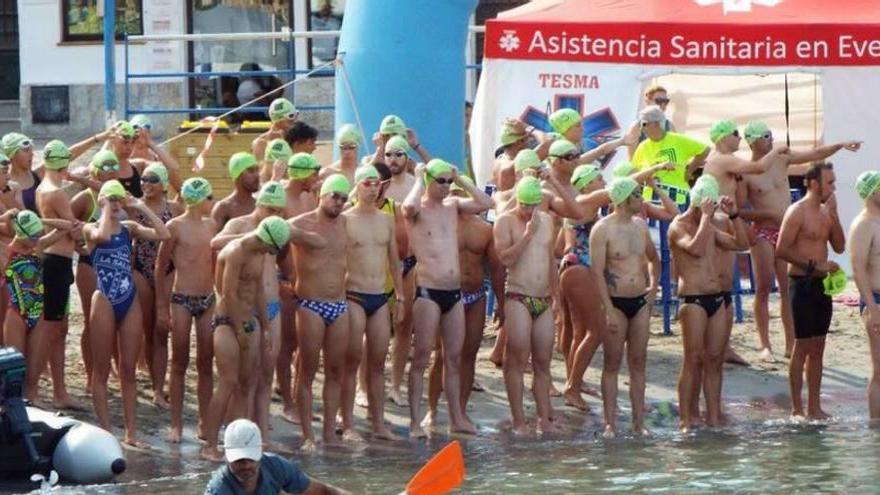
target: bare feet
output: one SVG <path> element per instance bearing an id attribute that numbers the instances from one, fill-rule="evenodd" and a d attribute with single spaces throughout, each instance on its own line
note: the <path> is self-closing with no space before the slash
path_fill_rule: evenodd
<path id="1" fill-rule="evenodd" d="M 427 430 L 433 429 L 436 425 L 436 411 L 428 411 L 423 419 L 420 424 L 421 427 Z"/>
<path id="2" fill-rule="evenodd" d="M 521 437 L 528 436 L 530 432 L 529 427 L 527 423 L 524 422 L 518 425 L 511 423 L 510 427 L 510 431 L 517 437 Z"/>
<path id="3" fill-rule="evenodd" d="M 392 389 L 388 395 L 388 400 L 399 407 L 408 407 L 408 402 L 401 394 L 400 389 L 396 390 Z"/>
<path id="4" fill-rule="evenodd" d="M 761 361 L 767 363 L 776 363 L 777 361 L 770 348 L 764 348 L 761 350 L 760 357 Z"/>
<path id="5" fill-rule="evenodd" d="M 368 408 L 368 399 L 367 395 L 364 391 L 358 390 L 355 397 L 355 404 L 360 407 L 364 408 Z"/>
<path id="6" fill-rule="evenodd" d="M 317 444 L 313 440 L 309 439 L 304 441 L 303 445 L 301 447 L 301 451 L 305 453 L 316 453 L 318 450 Z"/>
<path id="7" fill-rule="evenodd" d="M 471 389 L 476 392 L 484 392 L 485 388 L 476 380 L 474 380 Z"/>
<path id="8" fill-rule="evenodd" d="M 420 425 L 412 425 L 410 429 L 409 438 L 412 439 L 423 439 L 428 437 L 427 433 L 424 431 Z"/>
<path id="9" fill-rule="evenodd" d="M 590 387 L 585 381 L 581 386 L 581 392 L 586 394 L 597 398 L 601 398 L 601 394 L 598 388 Z"/>
<path id="10" fill-rule="evenodd" d="M 503 366 L 503 356 L 501 355 L 497 355 L 493 353 L 489 356 L 488 360 L 494 364 L 496 368 L 501 369 Z"/>
<path id="11" fill-rule="evenodd" d="M 151 450 L 150 445 L 145 442 L 138 440 L 134 437 L 130 436 L 126 434 L 125 438 L 123 440 L 123 447 L 131 449 L 144 450 Z"/>
<path id="12" fill-rule="evenodd" d="M 400 441 L 401 437 L 391 432 L 388 428 L 383 425 L 377 429 L 373 429 L 372 438 L 375 439 L 390 441 Z"/>
<path id="13" fill-rule="evenodd" d="M 359 444 L 365 443 L 364 438 L 353 428 L 345 430 L 342 434 L 342 440 L 345 442 Z"/>
<path id="14" fill-rule="evenodd" d="M 538 419 L 536 428 L 538 435 L 542 435 L 558 433 L 559 429 L 552 421 L 546 420 Z"/>
<path id="15" fill-rule="evenodd" d="M 810 420 L 827 420 L 832 418 L 832 416 L 823 411 L 820 407 L 817 411 L 809 411 L 807 417 Z"/>
<path id="16" fill-rule="evenodd" d="M 565 399 L 565 404 L 572 407 L 585 412 L 589 411 L 590 409 L 588 405 L 581 396 L 580 392 L 571 388 L 566 388 L 566 389 L 563 395 Z"/>
<path id="17" fill-rule="evenodd" d="M 640 437 L 652 437 L 652 432 L 643 426 L 639 425 L 633 425 L 632 430 L 635 436 Z"/>
<path id="18" fill-rule="evenodd" d="M 550 387 L 550 396 L 553 397 L 562 397 L 563 395 L 556 387 L 551 380 Z"/>
<path id="19" fill-rule="evenodd" d="M 602 435 L 604 439 L 612 439 L 616 438 L 616 433 L 615 428 L 611 425 L 606 425 L 605 429 Z"/>
<path id="20" fill-rule="evenodd" d="M 282 419 L 293 424 L 297 425 L 301 424 L 298 411 L 294 408 L 284 408 L 282 414 Z"/>
<path id="21" fill-rule="evenodd" d="M 462 424 L 456 424 L 450 423 L 449 428 L 449 435 L 477 435 L 478 433 L 476 427 L 472 424 L 465 422 L 460 423 Z"/>
<path id="22" fill-rule="evenodd" d="M 206 460 L 217 462 L 222 462 L 224 458 L 222 454 L 216 445 L 205 445 L 200 452 L 200 457 Z"/>
<path id="23" fill-rule="evenodd" d="M 793 410 L 791 413 L 790 417 L 790 421 L 794 423 L 802 423 L 806 421 L 806 417 L 804 415 L 802 410 Z"/>
<path id="24" fill-rule="evenodd" d="M 153 404 L 159 408 L 165 410 L 169 410 L 170 408 L 167 395 L 161 392 L 154 392 Z"/>
<path id="25" fill-rule="evenodd" d="M 728 345 L 725 351 L 724 363 L 732 364 L 747 367 L 751 365 L 744 358 L 739 355 Z"/>
<path id="26" fill-rule="evenodd" d="M 170 443 L 175 444 L 180 443 L 182 438 L 182 428 L 169 427 L 168 432 L 166 436 L 166 440 Z"/>

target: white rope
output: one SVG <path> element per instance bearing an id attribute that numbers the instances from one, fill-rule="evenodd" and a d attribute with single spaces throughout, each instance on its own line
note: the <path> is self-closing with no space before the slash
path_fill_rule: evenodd
<path id="1" fill-rule="evenodd" d="M 316 72 L 329 67 L 335 63 L 335 61 L 331 61 L 317 67 L 306 73 L 258 97 L 254 98 L 223 114 L 215 118 L 214 121 L 219 121 L 228 116 L 264 98 L 269 95 L 279 92 L 292 85 L 307 79 Z M 160 146 L 166 145 L 184 136 L 204 128 L 198 126 L 171 137 L 160 144 Z M 192 113 L 198 113 L 197 109 Z"/>
<path id="2" fill-rule="evenodd" d="M 368 150 L 368 146 L 371 141 L 367 141 L 367 137 L 363 127 L 358 108 L 348 76 L 346 68 L 341 57 L 337 59 L 337 67 L 340 67 L 343 81 L 348 97 L 354 113 L 356 124 L 360 133 L 362 142 L 365 150 Z"/>

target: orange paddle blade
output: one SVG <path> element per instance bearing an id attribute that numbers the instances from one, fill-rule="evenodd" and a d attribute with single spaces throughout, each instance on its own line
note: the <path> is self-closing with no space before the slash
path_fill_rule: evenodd
<path id="1" fill-rule="evenodd" d="M 447 445 L 422 467 L 406 486 L 406 494 L 411 495 L 442 495 L 459 486 L 465 478 L 465 469 L 463 456 L 460 444 L 457 440 Z"/>

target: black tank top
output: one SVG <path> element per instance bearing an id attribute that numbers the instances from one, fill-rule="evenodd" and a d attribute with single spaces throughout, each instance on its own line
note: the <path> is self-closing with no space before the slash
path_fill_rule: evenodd
<path id="1" fill-rule="evenodd" d="M 141 198 L 143 194 L 139 173 L 136 167 L 132 166 L 131 167 L 133 173 L 131 177 L 125 178 L 120 177 L 118 180 L 131 195 L 136 198 Z"/>

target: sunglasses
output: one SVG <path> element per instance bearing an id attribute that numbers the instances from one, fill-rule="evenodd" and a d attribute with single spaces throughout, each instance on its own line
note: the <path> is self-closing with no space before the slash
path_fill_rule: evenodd
<path id="1" fill-rule="evenodd" d="M 400 158 L 406 156 L 406 153 L 402 152 L 386 152 L 384 157 L 391 158 Z"/>
<path id="2" fill-rule="evenodd" d="M 579 158 L 579 155 L 576 153 L 569 153 L 567 154 L 558 156 L 558 158 L 560 158 L 564 160 L 571 161 L 575 160 Z"/>
<path id="3" fill-rule="evenodd" d="M 366 179 L 368 180 L 364 180 L 360 183 L 362 184 L 366 187 L 377 187 L 381 185 L 382 183 L 383 182 L 377 179 Z"/>
<path id="4" fill-rule="evenodd" d="M 9 168 L 11 165 L 11 161 L 7 159 L 7 160 L 0 161 L 0 169 Z"/>
<path id="5" fill-rule="evenodd" d="M 734 130 L 731 134 L 731 135 L 736 137 L 740 137 L 740 135 L 738 130 Z"/>
<path id="6" fill-rule="evenodd" d="M 105 162 L 105 163 L 98 165 L 97 168 L 101 171 L 106 172 L 113 171 L 117 171 L 121 168 L 120 167 L 118 163 L 110 162 Z"/>
<path id="7" fill-rule="evenodd" d="M 156 176 L 142 176 L 141 178 L 141 182 L 145 184 L 157 184 L 161 182 L 160 178 Z"/>
<path id="8" fill-rule="evenodd" d="M 343 194 L 334 192 L 335 193 L 331 193 L 331 197 L 334 201 L 344 203 L 348 201 L 348 195 Z"/>
<path id="9" fill-rule="evenodd" d="M 151 130 L 151 125 L 133 125 L 132 127 L 136 130 L 142 128 L 148 130 L 148 131 Z"/>
<path id="10" fill-rule="evenodd" d="M 658 97 L 653 100 L 655 104 L 660 105 L 668 104 L 671 100 L 668 98 Z"/>
<path id="11" fill-rule="evenodd" d="M 117 203 L 123 202 L 125 198 L 124 197 L 116 196 L 109 196 L 105 198 L 108 202 Z"/>
<path id="12" fill-rule="evenodd" d="M 124 136 L 120 138 L 126 143 L 130 143 L 132 142 L 137 138 L 133 136 L 129 137 Z"/>
<path id="13" fill-rule="evenodd" d="M 213 201 L 213 195 L 211 194 L 212 195 L 208 195 L 205 199 L 205 201 Z"/>
<path id="14" fill-rule="evenodd" d="M 438 184 L 442 186 L 448 186 L 454 183 L 454 179 L 452 178 L 440 178 L 434 177 L 432 176 L 433 180 Z"/>
<path id="15" fill-rule="evenodd" d="M 758 138 L 761 139 L 772 139 L 773 136 L 772 133 L 768 132 Z"/>
<path id="16" fill-rule="evenodd" d="M 342 145 L 338 148 L 343 151 L 348 151 L 357 150 L 359 146 L 355 145 L 347 144 L 349 145 Z"/>
<path id="17" fill-rule="evenodd" d="M 643 188 L 641 187 L 636 187 L 630 195 L 631 198 L 641 198 L 643 194 Z"/>

